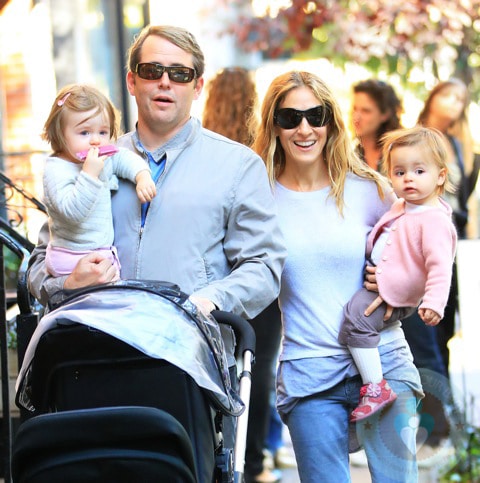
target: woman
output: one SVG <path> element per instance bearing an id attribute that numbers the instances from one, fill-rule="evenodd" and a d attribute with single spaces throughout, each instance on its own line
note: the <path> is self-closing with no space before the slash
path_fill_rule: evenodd
<path id="1" fill-rule="evenodd" d="M 388 84 L 382 81 L 373 79 L 358 82 L 353 88 L 352 123 L 359 142 L 357 146 L 357 151 L 364 161 L 373 169 L 379 170 L 381 157 L 381 139 L 383 135 L 389 131 L 397 129 L 401 127 L 399 116 L 402 110 L 402 105 L 393 88 Z"/>
<path id="2" fill-rule="evenodd" d="M 417 397 L 422 395 L 419 377 L 399 323 L 394 323 L 381 334 L 380 347 L 385 378 L 399 396 L 389 409 L 381 412 L 380 416 L 349 426 L 349 414 L 358 402 L 362 383 L 351 357 L 346 348 L 337 341 L 344 305 L 363 282 L 365 244 L 368 233 L 394 200 L 391 191 L 386 189 L 383 179 L 354 153 L 342 117 L 339 105 L 329 89 L 320 78 L 311 73 L 292 71 L 276 77 L 267 90 L 261 110 L 261 122 L 253 148 L 265 161 L 277 202 L 281 226 L 287 244 L 288 256 L 283 274 L 279 301 L 282 313 L 283 329 L 282 347 L 277 378 L 277 407 L 290 432 L 302 482 L 322 483 L 350 481 L 348 450 L 356 450 L 355 435 L 365 447 L 373 482 L 377 483 L 417 481 L 417 469 L 415 459 L 415 412 Z"/>

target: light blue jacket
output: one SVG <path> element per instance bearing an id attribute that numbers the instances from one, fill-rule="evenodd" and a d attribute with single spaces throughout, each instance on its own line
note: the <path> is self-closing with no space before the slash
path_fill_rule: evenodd
<path id="1" fill-rule="evenodd" d="M 272 302 L 278 295 L 281 275 L 286 255 L 283 239 L 278 223 L 276 208 L 263 161 L 251 149 L 203 128 L 197 119 L 192 118 L 176 136 L 152 154 L 157 161 L 166 154 L 166 168 L 157 183 L 157 194 L 150 206 L 143 230 L 141 226 L 140 203 L 137 198 L 134 185 L 121 179 L 119 189 L 112 197 L 112 204 L 116 245 L 122 266 L 121 278 L 152 279 L 176 283 L 185 293 L 209 299 L 220 309 L 235 313 L 249 319 L 254 317 Z M 35 250 L 29 274 L 29 285 L 33 294 L 42 300 L 63 286 L 63 281 L 45 278 L 41 244 Z M 120 138 L 117 144 L 146 156 L 135 132 L 131 132 Z"/>

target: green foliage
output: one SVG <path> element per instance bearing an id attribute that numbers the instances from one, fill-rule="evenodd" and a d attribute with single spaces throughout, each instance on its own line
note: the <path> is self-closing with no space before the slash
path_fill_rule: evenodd
<path id="1" fill-rule="evenodd" d="M 6 290 L 16 290 L 18 277 L 17 275 L 20 263 L 21 263 L 20 259 L 10 250 L 5 246 L 3 247 L 4 265 L 4 282 Z M 7 345 L 9 348 L 16 349 L 17 347 L 16 318 L 12 320 L 7 320 Z"/>
<path id="2" fill-rule="evenodd" d="M 17 349 L 17 333 L 16 318 L 11 319 L 13 320 L 7 320 L 7 347 L 11 349 Z"/>
<path id="3" fill-rule="evenodd" d="M 17 279 L 17 274 L 21 261 L 14 253 L 5 246 L 3 250 L 4 262 L 5 284 L 6 289 L 16 289 Z"/>
<path id="4" fill-rule="evenodd" d="M 445 470 L 440 479 L 441 483 L 453 482 L 470 483 L 480 483 L 480 429 L 469 426 L 463 431 L 461 443 L 457 446 L 454 458 L 449 466 Z"/>

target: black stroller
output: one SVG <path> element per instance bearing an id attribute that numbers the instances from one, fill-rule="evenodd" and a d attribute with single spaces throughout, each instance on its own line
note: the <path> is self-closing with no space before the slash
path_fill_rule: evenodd
<path id="1" fill-rule="evenodd" d="M 217 311 L 210 317 L 203 316 L 177 287 L 167 283 L 144 281 L 121 281 L 76 292 L 57 304 L 52 300 L 52 309 L 41 319 L 27 349 L 17 382 L 16 402 L 25 416 L 14 441 L 12 456 L 13 483 L 124 482 L 190 482 L 205 483 L 242 481 L 250 390 L 250 373 L 256 337 L 249 323 L 228 313 Z M 223 342 L 217 322 L 232 325 L 239 343 L 236 354 L 241 370 L 239 395 L 231 386 Z M 227 418 L 237 418 L 237 427 L 234 448 L 225 444 L 222 431 Z"/>

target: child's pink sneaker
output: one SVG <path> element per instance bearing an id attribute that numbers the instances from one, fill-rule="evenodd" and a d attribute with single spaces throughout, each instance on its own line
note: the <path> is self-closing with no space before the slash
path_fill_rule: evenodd
<path id="1" fill-rule="evenodd" d="M 350 422 L 356 422 L 369 417 L 383 408 L 393 403 L 397 397 L 396 393 L 392 390 L 384 378 L 380 383 L 369 383 L 361 387 L 360 392 L 360 398 L 359 405 L 352 412 L 350 416 Z"/>

